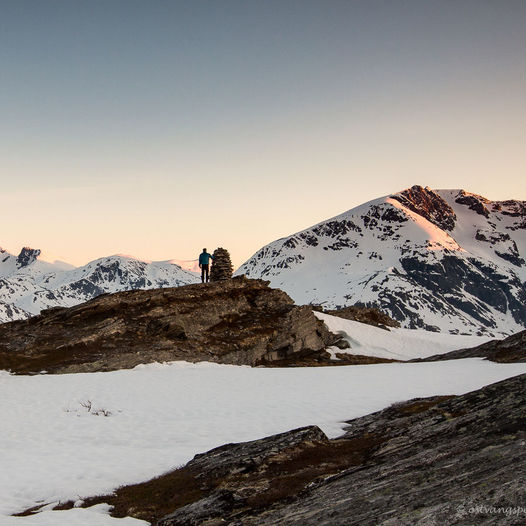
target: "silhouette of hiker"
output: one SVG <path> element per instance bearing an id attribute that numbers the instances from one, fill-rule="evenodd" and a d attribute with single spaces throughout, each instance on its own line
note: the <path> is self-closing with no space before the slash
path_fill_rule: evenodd
<path id="1" fill-rule="evenodd" d="M 207 248 L 203 248 L 203 252 L 199 255 L 199 266 L 201 269 L 201 277 L 203 284 L 205 281 L 206 276 L 206 282 L 210 281 L 209 280 L 209 263 L 211 258 L 213 261 L 213 256 L 207 252 Z"/>

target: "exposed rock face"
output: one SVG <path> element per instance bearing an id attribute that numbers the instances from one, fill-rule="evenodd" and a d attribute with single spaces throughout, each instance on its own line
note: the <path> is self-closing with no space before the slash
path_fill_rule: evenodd
<path id="1" fill-rule="evenodd" d="M 142 363 L 175 360 L 201 361 L 205 360 L 223 363 L 257 365 L 293 356 L 309 354 L 325 358 L 325 346 L 332 344 L 335 338 L 315 316 L 309 307 L 299 307 L 282 291 L 269 288 L 266 281 L 236 278 L 231 280 L 210 284 L 199 284 L 173 288 L 131 291 L 102 295 L 86 303 L 70 308 L 54 308 L 28 320 L 18 321 L 0 325 L 0 369 L 9 369 L 16 373 L 55 372 L 84 372 L 130 368 Z"/>
<path id="2" fill-rule="evenodd" d="M 488 218 L 490 213 L 486 205 L 490 204 L 489 200 L 481 196 L 474 194 L 468 193 L 462 190 L 461 190 L 456 198 L 455 202 L 460 204 L 467 205 L 469 209 L 474 211 L 478 214 Z"/>
<path id="3" fill-rule="evenodd" d="M 525 507 L 524 480 L 526 469 L 524 450 L 526 442 L 526 375 L 522 375 L 461 396 L 416 399 L 352 421 L 342 439 L 329 441 L 315 428 L 307 428 L 276 436 L 245 444 L 228 445 L 196 457 L 189 465 L 198 463 L 201 488 L 206 486 L 207 477 L 217 482 L 204 495 L 157 522 L 157 526 L 187 526 L 200 524 L 261 525 L 380 525 L 391 526 L 420 524 L 424 525 L 523 524 L 526 511 L 505 515 L 504 509 Z M 265 493 L 276 489 L 272 477 L 280 472 L 289 485 L 265 499 Z M 292 496 L 288 490 L 300 477 L 303 481 Z M 318 471 L 307 470 L 307 457 Z M 498 513 L 484 512 L 492 507 L 502 509 Z"/>
<path id="4" fill-rule="evenodd" d="M 186 466 L 200 473 L 203 479 L 209 476 L 216 478 L 221 478 L 233 472 L 242 473 L 252 471 L 256 466 L 260 466 L 271 457 L 279 454 L 291 448 L 295 448 L 306 443 L 324 442 L 328 440 L 324 433 L 316 426 L 308 426 L 261 439 L 243 443 L 227 444 L 211 450 L 205 453 L 196 455 Z"/>
<path id="5" fill-rule="evenodd" d="M 210 281 L 213 282 L 226 280 L 232 278 L 233 268 L 229 252 L 225 249 L 220 247 L 215 250 L 213 254 L 213 258 L 211 271 L 210 276 Z"/>
<path id="6" fill-rule="evenodd" d="M 274 463 L 278 463 L 308 448 L 328 443 L 327 436 L 316 426 L 309 426 L 249 442 L 225 445 L 196 456 L 184 468 L 196 474 L 196 480 L 201 479 L 203 485 L 212 480 L 218 482 L 218 487 L 210 492 L 206 497 L 181 508 L 158 522 L 160 526 L 198 525 L 209 519 L 228 517 L 234 509 L 247 506 L 247 496 L 253 496 L 269 487 L 267 478 L 254 477 L 255 472 L 263 474 Z"/>
<path id="7" fill-rule="evenodd" d="M 17 266 L 18 268 L 22 268 L 27 266 L 36 261 L 41 252 L 40 250 L 27 247 L 23 247 L 21 251 L 16 260 Z"/>
<path id="8" fill-rule="evenodd" d="M 526 362 L 526 330 L 516 334 L 502 340 L 494 340 L 483 344 L 474 348 L 457 350 L 445 354 L 432 356 L 425 359 L 410 360 L 415 362 L 430 361 L 437 361 L 466 358 L 475 357 L 483 357 L 491 361 L 502 363 L 522 362 Z"/>
<path id="9" fill-rule="evenodd" d="M 450 315 L 455 311 L 469 317 L 489 329 L 498 329 L 498 323 L 494 317 L 488 315 L 488 307 L 499 313 L 509 313 L 519 326 L 526 326 L 526 287 L 516 275 L 504 275 L 495 264 L 486 264 L 474 258 L 465 259 L 452 255 L 444 255 L 441 261 L 425 260 L 416 256 L 401 258 L 400 263 L 406 275 L 410 277 L 409 282 L 414 284 L 415 288 L 422 287 L 426 290 L 425 296 L 433 300 L 436 310 Z M 399 295 L 394 291 L 384 290 L 383 301 L 389 303 L 391 312 L 398 310 L 411 320 L 410 328 L 424 328 L 428 330 L 439 330 L 431 326 L 422 325 L 418 313 L 399 302 Z M 412 294 L 406 293 L 406 299 L 410 300 Z M 487 332 L 480 330 L 480 335 Z"/>
<path id="10" fill-rule="evenodd" d="M 412 211 L 424 217 L 429 221 L 444 230 L 451 231 L 455 228 L 456 215 L 453 210 L 442 197 L 428 187 L 424 188 L 418 185 L 414 186 L 397 194 L 392 195 L 391 198 L 395 199 Z"/>

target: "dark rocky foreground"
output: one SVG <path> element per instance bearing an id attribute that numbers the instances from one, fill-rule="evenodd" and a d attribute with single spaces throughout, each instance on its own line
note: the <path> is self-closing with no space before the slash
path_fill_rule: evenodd
<path id="1" fill-rule="evenodd" d="M 526 524 L 526 495 L 524 484 L 526 473 L 526 375 L 521 375 L 461 396 L 416 399 L 349 422 L 345 434 L 338 440 L 329 440 L 315 425 L 250 442 L 226 445 L 197 456 L 184 467 L 145 483 L 118 489 L 113 495 L 86 499 L 85 506 L 106 502 L 114 506 L 113 515 L 117 517 L 132 516 L 150 521 L 158 526 L 231 525 L 331 525 L 431 525 Z M 56 509 L 70 508 L 73 503 L 64 503 Z"/>
<path id="2" fill-rule="evenodd" d="M 42 372 L 61 373 L 102 371 L 130 368 L 142 363 L 176 360 L 201 361 L 254 365 L 287 362 L 312 364 L 331 361 L 325 348 L 335 342 L 335 338 L 314 315 L 311 308 L 296 306 L 289 296 L 280 290 L 268 287 L 268 282 L 240 277 L 215 283 L 149 290 L 136 290 L 103 295 L 75 307 L 50 309 L 30 319 L 0 325 L 0 368 L 21 374 Z"/>
<path id="3" fill-rule="evenodd" d="M 341 440 L 329 441 L 314 427 L 289 433 L 289 446 L 281 435 L 253 443 L 226 446 L 195 458 L 190 464 L 198 465 L 202 480 L 219 473 L 217 486 L 197 501 L 178 510 L 156 523 L 160 526 L 175 526 L 201 524 L 212 517 L 222 520 L 205 524 L 260 525 L 401 525 L 424 524 L 429 525 L 524 524 L 526 520 L 526 491 L 524 485 L 526 474 L 526 375 L 522 375 L 462 396 L 413 400 L 352 421 Z M 490 507 L 501 511 L 489 512 Z M 303 441 L 297 442 L 302 433 Z"/>
<path id="4" fill-rule="evenodd" d="M 435 355 L 424 359 L 416 359 L 410 361 L 415 362 L 441 361 L 446 360 L 477 357 L 482 357 L 495 362 L 501 363 L 526 362 L 526 332 L 525 330 L 501 340 L 493 340 L 473 348 L 456 350 L 451 352 L 439 355 Z"/>

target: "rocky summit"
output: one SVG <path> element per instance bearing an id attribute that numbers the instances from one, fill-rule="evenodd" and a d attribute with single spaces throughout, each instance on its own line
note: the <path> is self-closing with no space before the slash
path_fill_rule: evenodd
<path id="1" fill-rule="evenodd" d="M 20 320 L 0 325 L 0 368 L 22 374 L 46 372 L 61 373 L 102 371 L 130 368 L 142 363 L 177 360 L 204 361 L 232 364 L 260 365 L 286 359 L 310 357 L 311 361 L 330 359 L 325 348 L 335 342 L 336 338 L 307 306 L 296 306 L 287 294 L 280 290 L 270 288 L 267 282 L 240 277 L 215 283 L 149 290 L 137 290 L 101 295 L 90 301 L 70 308 L 53 308 L 27 320 Z"/>

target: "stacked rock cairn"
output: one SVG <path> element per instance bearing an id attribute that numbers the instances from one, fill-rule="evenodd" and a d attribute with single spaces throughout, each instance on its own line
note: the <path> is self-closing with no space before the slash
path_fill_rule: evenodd
<path id="1" fill-rule="evenodd" d="M 210 281 L 213 282 L 227 280 L 232 278 L 233 268 L 230 257 L 229 252 L 225 249 L 220 247 L 213 251 L 213 259 L 211 271 L 210 276 Z"/>

